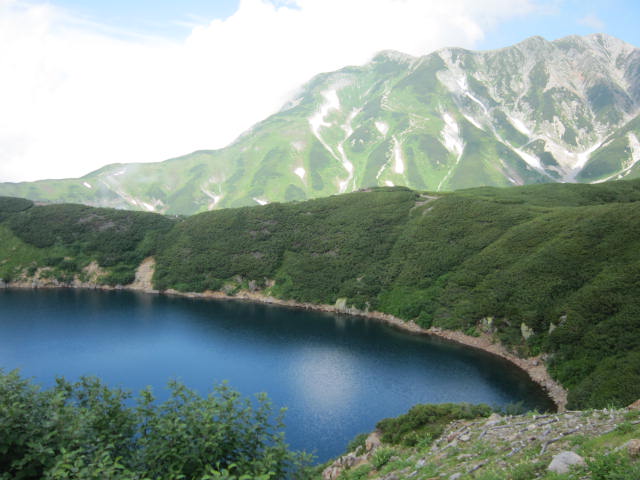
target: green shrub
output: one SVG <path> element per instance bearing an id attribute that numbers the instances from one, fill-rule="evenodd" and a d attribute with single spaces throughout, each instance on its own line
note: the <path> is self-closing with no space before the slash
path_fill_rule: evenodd
<path id="1" fill-rule="evenodd" d="M 376 427 L 382 434 L 382 439 L 385 443 L 396 444 L 403 444 L 409 446 L 414 446 L 420 441 L 435 439 L 441 435 L 446 425 L 455 420 L 464 419 L 471 419 L 490 416 L 492 410 L 488 405 L 453 404 L 429 404 L 417 405 L 411 408 L 408 413 L 394 418 L 389 418 L 379 421 Z"/>
<path id="2" fill-rule="evenodd" d="M 4 431 L 0 438 L 0 478 L 23 480 L 75 478 L 156 479 L 248 478 L 283 478 L 297 472 L 302 473 L 309 459 L 306 455 L 289 451 L 283 437 L 281 415 L 274 413 L 266 396 L 259 396 L 255 402 L 245 399 L 225 385 L 217 387 L 206 397 L 201 397 L 177 382 L 170 382 L 171 398 L 158 404 L 149 390 L 143 391 L 135 406 L 129 406 L 130 393 L 117 389 L 110 389 L 94 378 L 84 378 L 73 384 L 59 378 L 55 387 L 42 391 L 14 372 L 5 374 L 0 371 L 0 423 Z"/>
<path id="3" fill-rule="evenodd" d="M 371 462 L 375 469 L 379 470 L 385 465 L 389 462 L 389 460 L 397 453 L 392 448 L 384 447 L 380 447 L 375 450 L 371 458 Z"/>
<path id="4" fill-rule="evenodd" d="M 590 460 L 587 460 L 588 468 L 592 475 L 592 480 L 637 480 L 640 476 L 640 462 L 633 462 L 625 452 L 618 452 L 617 453 L 601 454 Z"/>
<path id="5" fill-rule="evenodd" d="M 367 433 L 361 433 L 354 437 L 348 444 L 345 450 L 346 453 L 353 452 L 359 447 L 365 448 L 366 439 L 370 435 Z"/>

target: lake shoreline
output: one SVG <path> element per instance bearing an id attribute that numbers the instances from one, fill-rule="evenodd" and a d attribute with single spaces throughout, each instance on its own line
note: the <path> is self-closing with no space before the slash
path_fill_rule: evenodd
<path id="1" fill-rule="evenodd" d="M 478 337 L 467 335 L 459 331 L 446 330 L 436 327 L 426 329 L 411 321 L 405 321 L 392 315 L 375 311 L 363 311 L 358 309 L 326 304 L 315 304 L 282 299 L 257 292 L 241 291 L 231 296 L 221 291 L 189 292 L 179 292 L 171 289 L 164 291 L 136 289 L 129 289 L 135 291 L 139 291 L 191 298 L 244 301 L 331 313 L 355 316 L 376 320 L 408 333 L 431 336 L 491 354 L 505 360 L 526 373 L 532 381 L 540 386 L 556 406 L 559 412 L 565 411 L 567 402 L 567 390 L 552 378 L 540 356 L 525 358 L 519 357 L 508 351 L 503 345 L 493 342 L 489 335 L 483 334 Z"/>
<path id="2" fill-rule="evenodd" d="M 39 289 L 62 288 L 116 291 L 120 290 L 198 299 L 207 299 L 249 302 L 331 313 L 355 316 L 376 320 L 408 333 L 431 336 L 491 354 L 505 360 L 526 373 L 532 381 L 540 386 L 555 405 L 559 412 L 565 411 L 567 402 L 567 391 L 552 378 L 540 356 L 527 358 L 521 358 L 508 351 L 503 345 L 493 342 L 489 335 L 483 334 L 477 337 L 468 335 L 458 331 L 447 330 L 434 327 L 427 329 L 421 327 L 412 321 L 405 321 L 392 315 L 375 311 L 365 311 L 340 305 L 316 304 L 281 299 L 261 293 L 243 290 L 232 295 L 221 291 L 183 292 L 171 289 L 160 291 L 152 288 L 149 274 L 153 272 L 152 262 L 143 262 L 139 271 L 142 275 L 136 275 L 136 281 L 129 285 L 115 287 L 93 283 L 74 282 L 70 284 L 55 284 L 47 282 L 37 282 L 23 281 L 5 284 L 5 288 Z"/>

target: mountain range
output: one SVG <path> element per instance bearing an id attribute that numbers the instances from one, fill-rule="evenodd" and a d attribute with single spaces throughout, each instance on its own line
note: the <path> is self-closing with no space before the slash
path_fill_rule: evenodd
<path id="1" fill-rule="evenodd" d="M 213 209 L 310 199 L 377 186 L 406 186 L 419 190 L 440 191 L 482 186 L 503 186 L 556 182 L 596 182 L 640 176 L 640 49 L 612 37 L 598 34 L 583 37 L 573 36 L 550 42 L 537 36 L 503 49 L 479 52 L 449 47 L 418 58 L 394 51 L 381 52 L 366 64 L 315 76 L 278 112 L 259 123 L 222 150 L 200 151 L 158 163 L 111 164 L 77 179 L 0 184 L 0 195 L 20 196 L 43 202 L 68 202 L 177 214 L 190 214 Z"/>

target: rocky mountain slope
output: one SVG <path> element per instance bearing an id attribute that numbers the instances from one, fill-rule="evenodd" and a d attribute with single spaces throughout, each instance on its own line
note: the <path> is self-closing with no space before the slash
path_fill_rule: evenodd
<path id="1" fill-rule="evenodd" d="M 375 186 L 405 185 L 415 189 L 438 191 L 485 185 L 502 186 L 549 182 L 592 182 L 640 176 L 640 50 L 617 39 L 599 34 L 583 37 L 573 36 L 550 42 L 536 36 L 514 46 L 494 51 L 474 52 L 452 47 L 417 58 L 396 52 L 382 52 L 366 65 L 315 76 L 281 111 L 259 123 L 223 150 L 198 152 L 157 164 L 111 164 L 82 178 L 0 185 L 0 194 L 53 202 L 78 202 L 93 205 L 187 214 L 210 209 L 314 198 Z"/>
<path id="2" fill-rule="evenodd" d="M 354 450 L 323 467 L 322 475 L 317 475 L 324 480 L 351 480 L 364 479 L 397 480 L 401 479 L 432 480 L 438 479 L 461 480 L 474 479 L 497 480 L 530 480 L 537 479 L 560 480 L 581 479 L 606 480 L 636 480 L 640 474 L 640 413 L 637 405 L 621 410 L 611 409 L 544 414 L 533 412 L 523 415 L 490 415 L 456 420 L 443 427 L 437 435 L 426 432 L 432 430 L 442 406 L 417 405 L 409 413 L 397 418 L 381 421 L 376 432 L 360 440 Z M 403 430 L 403 435 L 389 435 L 389 425 Z M 471 406 L 450 407 L 462 411 Z M 429 416 L 420 414 L 429 409 Z"/>

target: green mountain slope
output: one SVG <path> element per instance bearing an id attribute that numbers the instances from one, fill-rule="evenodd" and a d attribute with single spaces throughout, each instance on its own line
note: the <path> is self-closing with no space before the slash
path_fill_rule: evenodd
<path id="1" fill-rule="evenodd" d="M 28 285 L 35 281 L 78 285 L 91 274 L 95 284 L 124 284 L 133 281 L 137 265 L 148 255 L 156 259 L 155 288 L 185 291 L 221 290 L 230 294 L 243 288 L 284 299 L 386 312 L 426 327 L 437 326 L 473 334 L 483 331 L 523 356 L 542 354 L 553 375 L 569 390 L 570 407 L 625 405 L 640 397 L 640 208 L 640 179 L 595 185 L 549 184 L 503 189 L 485 187 L 465 190 L 453 194 L 421 193 L 400 187 L 376 189 L 308 201 L 206 212 L 183 219 L 170 219 L 156 214 L 99 209 L 76 205 L 33 206 L 28 201 L 5 198 L 0 201 L 0 278 Z"/>
<path id="2" fill-rule="evenodd" d="M 282 110 L 254 126 L 228 147 L 214 151 L 203 151 L 155 164 L 113 164 L 81 178 L 0 185 L 0 194 L 50 202 L 71 202 L 170 213 L 190 214 L 206 210 L 314 198 L 376 186 L 404 185 L 411 188 L 438 191 L 483 186 L 504 186 L 551 182 L 590 182 L 636 176 L 640 149 L 637 117 L 640 105 L 640 50 L 604 34 L 582 37 L 569 37 L 552 42 L 536 37 L 504 49 L 479 53 L 450 47 L 419 58 L 395 52 L 382 52 L 366 65 L 315 76 Z"/>

